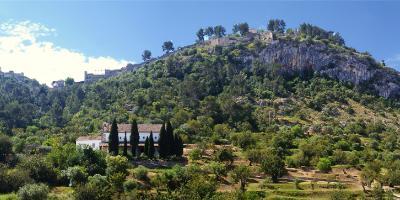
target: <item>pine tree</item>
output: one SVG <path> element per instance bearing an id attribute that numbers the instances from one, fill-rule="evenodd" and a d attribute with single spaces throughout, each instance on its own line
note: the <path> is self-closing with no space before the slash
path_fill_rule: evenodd
<path id="1" fill-rule="evenodd" d="M 138 126 L 135 118 L 132 122 L 131 127 L 130 143 L 131 147 L 132 156 L 137 156 L 139 149 L 138 150 L 139 141 L 139 137 Z"/>
<path id="2" fill-rule="evenodd" d="M 155 149 L 154 144 L 153 134 L 151 130 L 150 135 L 148 149 L 148 154 L 149 158 L 153 158 L 155 153 Z"/>
<path id="3" fill-rule="evenodd" d="M 118 133 L 118 128 L 117 123 L 115 118 L 112 123 L 111 130 L 109 136 L 109 153 L 113 154 L 114 155 L 118 155 L 119 142 Z"/>
<path id="4" fill-rule="evenodd" d="M 146 156 L 150 156 L 148 155 L 149 145 L 149 137 L 146 137 L 145 143 L 144 146 L 144 153 Z"/>
<path id="5" fill-rule="evenodd" d="M 166 136 L 165 123 L 163 123 L 161 128 L 160 130 L 158 143 L 159 147 L 159 154 L 161 158 L 167 158 L 168 154 L 168 152 L 166 140 L 167 139 Z"/>
<path id="6" fill-rule="evenodd" d="M 174 153 L 173 148 L 174 150 L 174 142 L 173 129 L 171 124 L 170 121 L 168 121 L 166 127 L 166 147 L 167 147 L 166 151 L 167 157 L 173 155 Z"/>
<path id="7" fill-rule="evenodd" d="M 127 133 L 125 132 L 124 142 L 123 151 L 123 156 L 125 156 L 125 158 L 128 154 L 127 139 Z"/>

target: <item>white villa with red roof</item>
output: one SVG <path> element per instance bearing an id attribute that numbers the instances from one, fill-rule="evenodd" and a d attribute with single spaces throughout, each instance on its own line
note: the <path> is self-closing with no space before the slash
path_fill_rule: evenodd
<path id="1" fill-rule="evenodd" d="M 96 150 L 107 150 L 108 146 L 109 136 L 111 128 L 111 123 L 103 123 L 101 130 L 101 135 L 97 136 L 83 136 L 79 137 L 76 141 L 76 145 L 82 147 L 90 147 Z M 155 146 L 158 146 L 159 134 L 162 124 L 138 124 L 139 138 L 139 146 L 143 146 L 144 141 L 145 142 L 146 138 L 150 136 L 150 132 L 154 133 L 153 134 L 153 139 L 155 143 Z M 118 124 L 118 130 L 119 146 L 123 148 L 125 136 L 126 135 L 129 148 L 130 144 L 131 124 Z"/>

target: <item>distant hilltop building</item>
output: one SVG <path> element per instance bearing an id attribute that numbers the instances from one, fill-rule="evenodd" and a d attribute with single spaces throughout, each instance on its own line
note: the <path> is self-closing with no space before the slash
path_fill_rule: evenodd
<path id="1" fill-rule="evenodd" d="M 87 83 L 92 83 L 97 81 L 101 79 L 105 79 L 117 76 L 125 72 L 130 72 L 135 71 L 138 67 L 142 65 L 143 63 L 141 64 L 128 64 L 127 66 L 120 69 L 113 70 L 105 69 L 104 74 L 100 74 L 88 73 L 86 70 L 84 73 L 84 82 Z"/>
<path id="2" fill-rule="evenodd" d="M 14 78 L 18 80 L 18 81 L 22 81 L 26 79 L 26 76 L 25 78 L 24 73 L 15 73 L 14 71 L 4 72 L 1 71 L 1 67 L 0 69 L 0 77 L 9 78 Z"/>
<path id="3" fill-rule="evenodd" d="M 65 85 L 65 81 L 63 80 L 59 80 L 57 81 L 53 81 L 52 84 L 51 84 L 53 88 L 63 88 Z"/>
<path id="4" fill-rule="evenodd" d="M 111 128 L 111 124 L 104 122 L 101 131 L 101 135 L 95 136 L 83 136 L 79 137 L 76 141 L 76 145 L 83 147 L 88 147 L 92 148 L 96 150 L 108 150 L 109 135 Z M 150 132 L 154 133 L 153 134 L 153 138 L 156 147 L 158 146 L 159 134 L 162 124 L 138 124 L 139 138 L 139 148 L 143 148 L 146 138 L 150 136 Z M 128 143 L 128 147 L 130 147 L 129 141 L 130 141 L 131 128 L 131 124 L 118 124 L 118 132 L 119 146 L 122 148 L 124 144 L 125 134 L 127 138 Z"/>
<path id="5" fill-rule="evenodd" d="M 227 36 L 219 38 L 212 38 L 208 40 L 207 40 L 205 44 L 212 46 L 220 45 L 221 46 L 226 46 L 237 43 L 239 39 L 240 40 L 250 40 L 257 39 L 265 42 L 270 43 L 274 40 L 274 36 L 272 32 L 270 31 L 259 31 L 255 29 L 250 29 L 248 33 L 243 37 L 238 38 L 238 37 Z"/>
<path id="6" fill-rule="evenodd" d="M 104 75 L 102 74 L 98 74 L 88 73 L 86 70 L 84 73 L 84 82 L 87 83 L 91 83 L 99 80 L 104 78 Z"/>

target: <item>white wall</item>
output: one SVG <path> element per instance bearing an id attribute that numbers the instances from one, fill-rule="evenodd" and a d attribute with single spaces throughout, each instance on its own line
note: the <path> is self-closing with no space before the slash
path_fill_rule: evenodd
<path id="1" fill-rule="evenodd" d="M 100 146 L 101 140 L 85 140 L 83 141 L 76 141 L 76 145 L 79 146 L 83 147 L 81 148 L 85 148 L 89 147 L 95 150 L 99 150 L 100 148 Z"/>
<path id="2" fill-rule="evenodd" d="M 146 138 L 150 136 L 150 133 L 146 132 L 140 132 L 139 135 L 139 142 L 145 142 Z M 154 142 L 158 142 L 159 138 L 159 133 L 155 132 L 153 132 L 153 138 Z M 118 133 L 119 138 L 119 142 L 124 142 L 125 134 L 125 133 Z M 103 136 L 104 142 L 108 142 L 109 140 L 109 133 L 103 133 Z M 127 140 L 129 144 L 130 138 L 130 133 L 126 133 Z"/>

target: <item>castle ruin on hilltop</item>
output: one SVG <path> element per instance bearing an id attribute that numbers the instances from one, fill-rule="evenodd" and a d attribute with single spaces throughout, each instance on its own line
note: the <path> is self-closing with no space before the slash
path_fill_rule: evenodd
<path id="1" fill-rule="evenodd" d="M 100 74 L 88 73 L 86 70 L 84 73 L 84 82 L 87 83 L 92 83 L 101 79 L 105 79 L 117 76 L 123 73 L 127 72 L 131 72 L 137 69 L 141 64 L 128 64 L 127 66 L 120 69 L 111 70 L 107 69 L 105 69 L 104 74 Z"/>
<path id="2" fill-rule="evenodd" d="M 5 78 L 15 78 L 16 80 L 21 81 L 25 80 L 26 76 L 25 78 L 24 73 L 20 72 L 22 73 L 16 73 L 13 71 L 6 72 L 2 72 L 1 67 L 0 68 L 0 77 Z"/>

